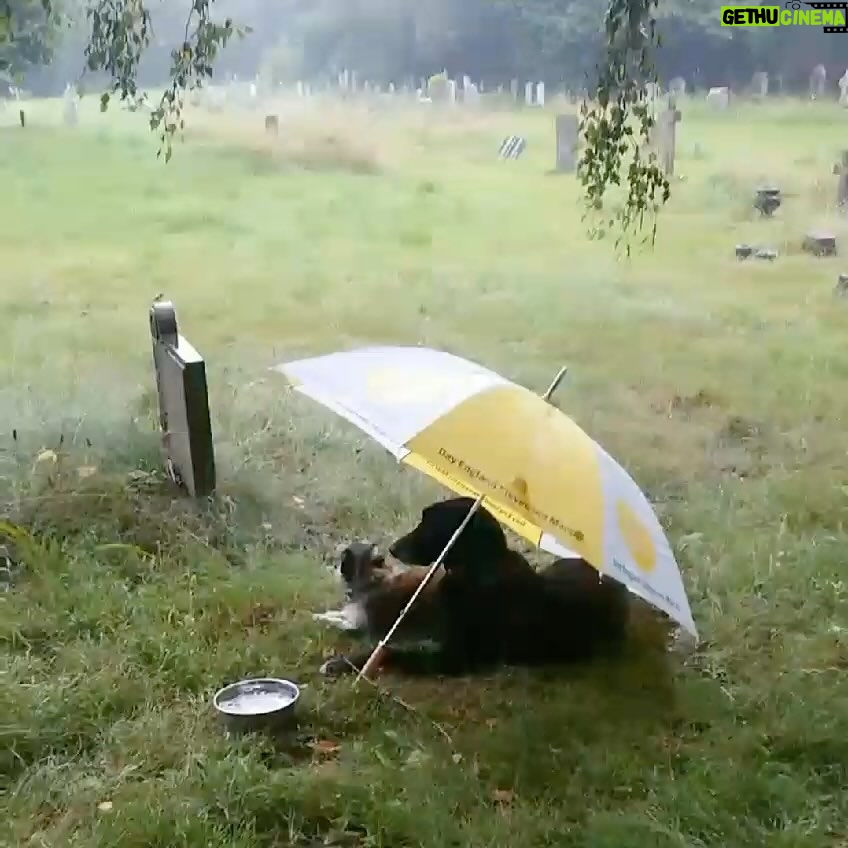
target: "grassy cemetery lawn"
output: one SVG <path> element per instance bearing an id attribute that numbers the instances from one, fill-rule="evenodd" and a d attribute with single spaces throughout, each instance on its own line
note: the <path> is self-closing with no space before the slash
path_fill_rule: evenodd
<path id="1" fill-rule="evenodd" d="M 848 831 L 848 579 L 845 568 L 848 508 L 848 302 L 833 293 L 844 260 L 805 255 L 800 244 L 809 229 L 828 228 L 844 251 L 848 227 L 833 209 L 845 113 L 832 104 L 735 105 L 721 114 L 696 101 L 681 103 L 674 197 L 661 218 L 656 249 L 618 262 L 611 244 L 586 239 L 574 175 L 554 175 L 554 110 L 434 114 L 425 108 L 279 104 L 280 137 L 265 137 L 262 113 L 196 114 L 170 165 L 161 165 L 142 115 L 119 111 L 102 116 L 89 97 L 75 129 L 61 127 L 61 103 L 28 103 L 26 130 L 9 107 L 0 117 L 0 316 L 0 516 L 28 529 L 0 602 L 0 846 L 281 848 L 288 845 L 696 848 L 708 846 L 839 847 Z M 372 342 L 428 344 L 472 358 L 540 391 L 564 363 L 571 369 L 555 400 L 628 468 L 656 504 L 675 546 L 704 643 L 696 653 L 555 673 L 506 673 L 460 683 L 381 681 L 382 690 L 322 681 L 316 668 L 345 639 L 309 617 L 340 600 L 335 580 L 323 566 L 340 540 L 397 536 L 440 491 L 316 405 L 292 396 L 267 367 L 278 361 Z M 206 512 L 175 496 L 161 476 L 147 308 L 159 292 L 174 300 L 182 331 L 207 359 L 220 497 Z M 284 744 L 225 737 L 210 711 L 210 695 L 225 682 L 265 673 L 303 683 L 300 729 Z M 756 187 L 770 182 L 783 190 L 783 205 L 770 220 L 750 209 Z M 519 160 L 498 161 L 499 143 L 513 132 L 528 140 Z M 774 262 L 734 257 L 741 241 L 778 251 Z"/>

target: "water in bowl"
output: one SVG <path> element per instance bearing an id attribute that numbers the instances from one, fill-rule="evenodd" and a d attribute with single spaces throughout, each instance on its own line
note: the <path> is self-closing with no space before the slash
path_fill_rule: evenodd
<path id="1" fill-rule="evenodd" d="M 239 692 L 232 697 L 221 702 L 220 706 L 227 713 L 238 715 L 259 715 L 274 712 L 289 706 L 296 700 L 294 692 L 259 688 Z"/>

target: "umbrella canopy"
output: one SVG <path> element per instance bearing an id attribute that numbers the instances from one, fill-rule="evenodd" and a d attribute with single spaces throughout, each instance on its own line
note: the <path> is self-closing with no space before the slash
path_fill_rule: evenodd
<path id="1" fill-rule="evenodd" d="M 697 636 L 681 576 L 670 545 L 647 498 L 626 471 L 569 417 L 527 389 L 481 366 L 450 354 L 425 347 L 368 347 L 274 366 L 301 392 L 357 426 L 404 463 L 416 468 L 455 492 L 477 498 L 508 527 L 542 549 L 560 557 L 582 557 L 602 573 L 610 575 Z"/>

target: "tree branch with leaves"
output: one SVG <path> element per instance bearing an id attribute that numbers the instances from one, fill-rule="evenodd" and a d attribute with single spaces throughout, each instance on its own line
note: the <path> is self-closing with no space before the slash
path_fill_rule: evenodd
<path id="1" fill-rule="evenodd" d="M 600 238 L 609 230 L 618 232 L 617 245 L 623 244 L 629 254 L 632 234 L 645 231 L 646 218 L 649 225 L 647 237 L 653 244 L 656 234 L 656 213 L 670 198 L 670 184 L 655 156 L 645 156 L 654 124 L 652 110 L 647 98 L 646 84 L 657 80 L 651 58 L 659 43 L 655 14 L 657 0 L 609 0 L 605 23 L 607 50 L 603 64 L 599 68 L 594 97 L 581 108 L 580 132 L 586 143 L 577 168 L 583 186 L 587 215 L 593 222 L 593 233 Z M 626 193 L 623 203 L 612 204 L 612 212 L 608 211 L 610 190 L 623 185 Z"/>

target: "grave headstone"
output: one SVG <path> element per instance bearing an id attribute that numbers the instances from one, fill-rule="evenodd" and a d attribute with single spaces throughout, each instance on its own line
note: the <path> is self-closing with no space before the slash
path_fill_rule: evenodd
<path id="1" fill-rule="evenodd" d="M 455 104 L 457 100 L 457 88 L 456 81 L 452 79 L 447 79 L 447 102 L 450 104 Z"/>
<path id="2" fill-rule="evenodd" d="M 279 131 L 279 120 L 278 116 L 274 114 L 275 115 L 266 115 L 264 124 L 266 133 L 273 135 L 278 135 Z"/>
<path id="3" fill-rule="evenodd" d="M 848 106 L 848 68 L 838 82 L 840 93 L 839 100 L 839 104 L 843 106 Z"/>
<path id="4" fill-rule="evenodd" d="M 510 82 L 510 93 L 513 100 L 518 100 L 519 81 L 516 79 L 512 79 Z"/>
<path id="5" fill-rule="evenodd" d="M 577 115 L 569 114 L 561 114 L 556 117 L 555 127 L 556 131 L 556 172 L 569 173 L 575 172 L 577 165 L 578 136 L 579 120 Z"/>
<path id="6" fill-rule="evenodd" d="M 660 86 L 655 82 L 647 82 L 644 86 L 645 98 L 649 103 L 653 103 L 659 99 L 661 92 Z"/>
<path id="7" fill-rule="evenodd" d="M 650 148 L 656 156 L 661 168 L 667 176 L 672 176 L 674 172 L 676 149 L 676 126 L 681 118 L 681 112 L 674 108 L 666 108 L 657 117 L 650 133 Z"/>
<path id="8" fill-rule="evenodd" d="M 834 175 L 838 176 L 837 191 L 837 206 L 841 209 L 845 209 L 848 204 L 848 150 L 844 150 L 841 155 L 841 159 L 833 168 Z"/>
<path id="9" fill-rule="evenodd" d="M 736 259 L 742 260 L 750 258 L 753 254 L 755 249 L 753 246 L 746 244 L 737 244 L 735 250 Z"/>
<path id="10" fill-rule="evenodd" d="M 669 82 L 668 89 L 670 94 L 677 98 L 684 96 L 686 92 L 686 80 L 682 77 L 678 76 L 673 78 Z"/>
<path id="11" fill-rule="evenodd" d="M 706 98 L 707 102 L 714 108 L 721 111 L 725 110 L 729 107 L 730 101 L 730 89 L 727 87 L 713 87 L 709 89 Z"/>
<path id="12" fill-rule="evenodd" d="M 543 81 L 536 84 L 536 105 L 543 107 L 545 106 L 545 84 Z"/>
<path id="13" fill-rule="evenodd" d="M 753 96 L 758 99 L 763 99 L 768 96 L 769 84 L 769 77 L 767 72 L 760 71 L 754 73 L 752 76 L 751 87 Z"/>
<path id="14" fill-rule="evenodd" d="M 834 294 L 839 297 L 848 297 L 848 274 L 839 274 L 836 286 L 834 290 Z"/>
<path id="15" fill-rule="evenodd" d="M 25 112 L 22 108 L 19 111 L 19 121 L 21 129 L 26 127 L 26 121 Z"/>
<path id="16" fill-rule="evenodd" d="M 193 497 L 203 497 L 212 493 L 216 486 L 214 452 L 212 439 L 205 365 L 203 358 L 185 338 L 179 334 L 174 306 L 169 301 L 158 301 L 151 306 L 149 316 L 159 407 L 162 441 L 166 465 L 174 480 Z"/>
<path id="17" fill-rule="evenodd" d="M 811 99 L 816 100 L 824 96 L 827 82 L 827 73 L 826 68 L 822 65 L 818 63 L 813 69 L 810 75 L 809 82 L 809 90 Z"/>
<path id="18" fill-rule="evenodd" d="M 533 106 L 534 84 L 531 82 L 527 82 L 525 85 L 525 105 L 529 106 Z"/>
<path id="19" fill-rule="evenodd" d="M 755 258 L 761 260 L 773 262 L 778 257 L 777 251 L 771 248 L 758 248 L 755 253 Z"/>
<path id="20" fill-rule="evenodd" d="M 505 138 L 500 147 L 498 156 L 502 159 L 518 159 L 522 154 L 526 147 L 526 140 L 522 137 L 513 135 Z"/>
<path id="21" fill-rule="evenodd" d="M 836 238 L 834 234 L 826 231 L 810 231 L 805 237 L 802 244 L 802 249 L 806 252 L 818 257 L 833 256 L 837 254 L 836 243 Z"/>
<path id="22" fill-rule="evenodd" d="M 63 98 L 63 119 L 65 126 L 74 127 L 78 125 L 78 119 L 79 99 L 76 90 L 69 83 L 66 87 Z"/>

